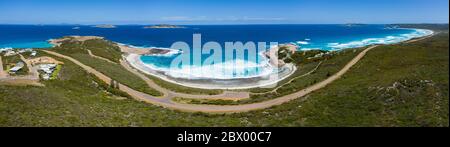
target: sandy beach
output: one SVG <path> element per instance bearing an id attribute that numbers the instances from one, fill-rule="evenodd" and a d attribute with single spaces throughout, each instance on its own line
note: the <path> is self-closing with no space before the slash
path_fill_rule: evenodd
<path id="1" fill-rule="evenodd" d="M 278 75 L 274 73 L 274 74 L 268 76 L 260 77 L 255 77 L 243 79 L 228 79 L 224 80 L 216 79 L 190 79 L 176 78 L 169 76 L 165 72 L 156 70 L 151 68 L 141 61 L 141 55 L 135 54 L 129 54 L 124 57 L 125 59 L 130 66 L 146 74 L 158 77 L 168 82 L 188 87 L 206 89 L 227 89 L 231 90 L 242 89 L 247 89 L 261 87 L 271 86 L 275 86 L 280 81 L 285 79 L 294 73 L 297 69 L 293 64 L 287 64 L 279 69 Z"/>

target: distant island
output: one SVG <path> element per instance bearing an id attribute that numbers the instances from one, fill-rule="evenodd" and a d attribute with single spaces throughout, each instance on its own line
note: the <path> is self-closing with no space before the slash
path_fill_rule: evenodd
<path id="1" fill-rule="evenodd" d="M 349 27 L 353 27 L 364 26 L 368 24 L 356 23 L 348 23 L 346 24 L 345 25 L 345 26 Z"/>
<path id="2" fill-rule="evenodd" d="M 143 28 L 150 29 L 154 29 L 169 28 L 186 28 L 186 27 L 174 25 L 165 24 L 162 24 L 158 25 L 146 26 Z"/>
<path id="3" fill-rule="evenodd" d="M 112 25 L 97 25 L 93 27 L 100 28 L 116 28 L 116 26 Z"/>

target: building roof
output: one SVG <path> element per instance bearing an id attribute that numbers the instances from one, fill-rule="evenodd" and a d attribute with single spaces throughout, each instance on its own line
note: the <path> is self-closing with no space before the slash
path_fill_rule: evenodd
<path id="1" fill-rule="evenodd" d="M 16 72 L 23 68 L 24 67 L 14 67 L 9 70 L 11 72 Z"/>

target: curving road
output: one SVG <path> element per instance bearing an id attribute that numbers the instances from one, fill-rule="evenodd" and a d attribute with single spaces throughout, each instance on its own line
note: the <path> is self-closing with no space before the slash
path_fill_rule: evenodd
<path id="1" fill-rule="evenodd" d="M 196 98 L 206 99 L 213 98 L 229 98 L 234 99 L 231 97 L 240 98 L 246 97 L 248 93 L 245 92 L 241 93 L 226 92 L 220 95 L 211 96 L 207 95 L 192 95 L 173 92 L 161 87 L 139 72 L 133 69 L 127 64 L 122 61 L 121 64 L 128 70 L 145 80 L 149 86 L 165 94 L 161 97 L 155 97 L 135 90 L 125 85 L 120 84 L 119 88 L 130 95 L 135 99 L 153 104 L 167 108 L 184 111 L 195 112 L 218 113 L 235 113 L 263 109 L 275 106 L 303 97 L 328 85 L 341 77 L 347 72 L 365 56 L 367 52 L 379 46 L 375 45 L 365 49 L 356 56 L 339 71 L 333 75 L 322 81 L 297 92 L 284 96 L 261 102 L 249 104 L 221 106 L 217 105 L 205 105 L 185 104 L 177 103 L 172 101 L 173 97 Z M 100 79 L 108 83 L 112 79 L 90 67 L 85 65 L 73 58 L 51 51 L 41 50 L 48 53 L 71 61 L 78 65 L 90 73 L 96 75 Z M 410 43 L 422 40 L 432 36 L 428 36 L 426 37 L 420 38 L 408 41 L 405 43 Z"/>
<path id="2" fill-rule="evenodd" d="M 250 97 L 248 92 L 239 92 L 225 91 L 221 94 L 217 95 L 199 95 L 180 93 L 174 92 L 160 86 L 150 79 L 145 75 L 137 70 L 133 68 L 125 61 L 121 60 L 121 65 L 129 71 L 136 75 L 142 79 L 152 88 L 163 93 L 162 99 L 163 98 L 169 98 L 169 99 L 178 97 L 194 99 L 213 99 L 232 100 L 236 100 L 247 99 Z"/>
<path id="3" fill-rule="evenodd" d="M 291 79 L 287 82 L 283 84 L 278 86 L 272 90 L 270 91 L 258 93 L 252 93 L 250 94 L 258 95 L 262 95 L 272 93 L 276 93 L 278 90 L 279 89 L 286 85 L 287 85 L 298 79 L 309 75 L 315 72 L 320 66 L 323 62 L 322 60 L 321 62 L 319 62 L 317 66 L 312 70 L 304 74 L 297 77 Z"/>
<path id="4" fill-rule="evenodd" d="M 172 98 L 179 96 L 186 96 L 186 98 L 191 98 L 190 96 L 194 96 L 192 98 L 201 98 L 216 97 L 214 96 L 204 96 L 181 94 L 173 92 L 161 87 L 140 73 L 136 73 L 137 71 L 131 69 L 135 74 L 140 75 L 141 78 L 147 78 L 146 82 L 154 88 L 164 93 L 164 96 L 160 97 L 155 97 L 135 90 L 125 85 L 120 84 L 119 88 L 130 95 L 135 99 L 153 104 L 167 108 L 179 110 L 184 111 L 195 112 L 218 113 L 230 113 L 245 112 L 254 110 L 263 109 L 282 104 L 298 98 L 302 97 L 326 86 L 334 81 L 338 79 L 343 75 L 354 65 L 366 55 L 366 53 L 377 46 L 373 46 L 366 49 L 360 53 L 353 59 L 343 68 L 340 71 L 321 82 L 315 84 L 295 93 L 284 96 L 270 100 L 256 103 L 239 105 L 220 106 L 218 105 L 206 105 L 184 104 L 173 102 Z M 111 78 L 92 68 L 68 56 L 64 55 L 51 51 L 45 50 L 41 50 L 47 53 L 69 60 L 86 70 L 86 71 L 95 75 L 100 79 L 107 83 L 111 80 Z M 225 93 L 217 97 L 222 97 L 228 95 Z M 130 70 L 130 66 L 125 66 L 126 68 Z"/>

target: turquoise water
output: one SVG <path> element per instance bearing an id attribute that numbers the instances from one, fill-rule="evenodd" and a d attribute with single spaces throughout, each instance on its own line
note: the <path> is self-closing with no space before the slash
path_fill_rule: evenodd
<path id="1" fill-rule="evenodd" d="M 39 41 L 37 42 L 28 42 L 12 43 L 4 44 L 0 45 L 0 48 L 12 47 L 15 48 L 48 48 L 53 46 L 46 41 Z"/>
<path id="2" fill-rule="evenodd" d="M 89 26 L 49 25 L 50 26 L 30 25 L 0 25 L 0 48 L 12 47 L 15 48 L 46 48 L 52 46 L 46 42 L 48 39 L 71 35 L 89 35 L 102 36 L 113 41 L 130 45 L 142 47 L 161 47 L 168 48 L 175 42 L 182 41 L 187 43 L 192 47 L 193 34 L 202 34 L 202 44 L 213 40 L 223 46 L 225 42 L 265 42 L 292 43 L 300 46 L 299 50 L 309 50 L 313 49 L 332 50 L 339 50 L 347 48 L 361 47 L 373 44 L 388 44 L 400 42 L 405 40 L 430 34 L 428 30 L 388 28 L 384 25 L 366 25 L 349 27 L 345 25 L 208 25 L 188 26 L 184 29 L 144 29 L 143 26 L 119 26 L 113 29 L 97 28 Z M 226 59 L 222 56 L 223 62 L 205 66 L 201 63 L 197 64 L 192 63 L 183 65 L 179 69 L 173 70 L 169 69 L 172 61 L 183 53 L 176 53 L 176 54 L 164 56 L 142 56 L 141 59 L 147 66 L 156 70 L 163 71 L 168 75 L 173 77 L 188 78 L 215 78 L 219 79 L 240 78 L 245 78 L 266 75 L 277 71 L 273 68 L 267 66 L 267 60 L 261 56 L 257 56 L 257 60 L 249 61 L 246 52 L 243 59 L 239 57 Z M 205 59 L 211 56 L 211 54 L 203 54 L 200 58 Z M 236 73 L 228 71 L 238 69 Z M 75 27 L 79 27 L 79 29 L 72 29 Z M 254 52 L 261 52 L 260 49 Z M 224 47 L 222 52 L 226 52 Z"/>

